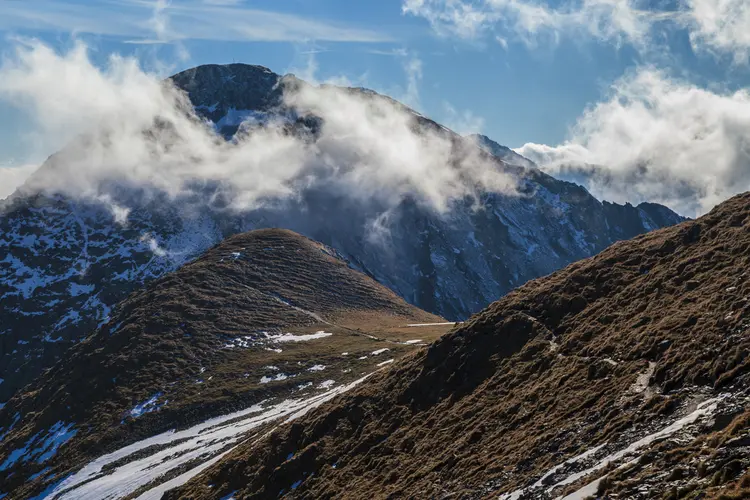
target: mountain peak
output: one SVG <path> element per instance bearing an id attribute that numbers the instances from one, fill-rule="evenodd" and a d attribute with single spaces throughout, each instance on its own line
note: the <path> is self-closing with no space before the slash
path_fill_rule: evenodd
<path id="1" fill-rule="evenodd" d="M 173 75 L 170 80 L 176 87 L 186 92 L 195 109 L 208 118 L 214 120 L 225 115 L 230 108 L 252 110 L 265 110 L 279 104 L 281 96 L 279 85 L 282 77 L 264 66 L 235 63 L 223 65 L 211 64 L 198 66 Z"/>
<path id="2" fill-rule="evenodd" d="M 529 168 L 536 168 L 536 164 L 530 160 L 520 155 L 511 149 L 498 143 L 485 135 L 479 134 L 472 134 L 466 137 L 481 148 L 508 163 L 513 165 L 517 165 Z"/>
<path id="3" fill-rule="evenodd" d="M 242 63 L 231 63 L 227 64 L 206 64 L 187 69 L 176 74 L 169 78 L 173 80 L 181 80 L 185 78 L 214 79 L 221 78 L 223 82 L 230 82 L 236 80 L 237 77 L 245 78 L 253 76 L 264 76 L 269 75 L 277 77 L 281 77 L 265 66 Z"/>

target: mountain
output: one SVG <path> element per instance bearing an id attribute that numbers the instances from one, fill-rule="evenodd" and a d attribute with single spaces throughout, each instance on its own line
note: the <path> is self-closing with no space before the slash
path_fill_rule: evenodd
<path id="1" fill-rule="evenodd" d="M 0 412 L 0 497 L 27 498 L 44 491 L 55 498 L 98 499 L 139 494 L 157 495 L 161 483 L 180 484 L 221 455 L 281 417 L 291 419 L 407 353 L 418 350 L 448 330 L 444 320 L 411 306 L 391 291 L 350 267 L 331 248 L 287 230 L 269 229 L 235 235 L 178 270 L 152 282 L 146 289 L 132 294 L 112 311 L 110 321 L 68 351 L 66 356 L 10 400 Z"/>
<path id="2" fill-rule="evenodd" d="M 536 164 L 532 161 L 517 153 L 508 147 L 501 145 L 495 141 L 484 135 L 478 134 L 473 134 L 467 137 L 468 139 L 473 141 L 480 147 L 489 153 L 499 158 L 505 162 L 512 165 L 517 165 L 529 168 L 537 168 Z"/>
<path id="3" fill-rule="evenodd" d="M 738 499 L 750 496 L 750 310 L 747 266 L 750 255 L 750 192 L 727 201 L 702 218 L 615 244 L 595 257 L 571 265 L 547 277 L 529 282 L 480 312 L 429 347 L 400 360 L 359 387 L 255 442 L 243 444 L 194 480 L 166 495 L 164 499 L 274 498 L 283 493 L 288 498 L 372 498 L 460 498 L 542 499 L 549 498 L 707 498 Z"/>
<path id="4" fill-rule="evenodd" d="M 462 320 L 517 286 L 599 252 L 616 241 L 684 220 L 663 206 L 648 204 L 622 206 L 596 200 L 582 187 L 557 180 L 533 168 L 512 164 L 389 98 L 364 89 L 315 88 L 290 75 L 282 77 L 263 67 L 234 64 L 201 66 L 175 75 L 170 81 L 187 94 L 196 113 L 222 138 L 218 156 L 226 157 L 252 140 L 253 131 L 282 122 L 281 138 L 297 138 L 312 150 L 328 148 L 316 161 L 316 167 L 338 158 L 334 171 L 356 184 L 362 153 L 379 154 L 367 137 L 356 151 L 349 151 L 352 139 L 347 130 L 328 130 L 329 117 L 317 115 L 338 111 L 335 105 L 312 109 L 283 97 L 300 89 L 345 96 L 374 104 L 377 112 L 407 114 L 411 133 L 446 145 L 448 160 L 458 170 L 468 158 L 515 180 L 515 192 L 484 190 L 474 197 L 458 196 L 440 212 L 407 193 L 395 192 L 399 185 L 376 189 L 372 197 L 359 196 L 329 177 L 312 183 L 303 171 L 290 188 L 294 195 L 239 207 L 230 204 L 228 196 L 243 197 L 221 180 L 196 182 L 188 193 L 170 193 L 168 189 L 104 179 L 92 194 L 74 196 L 54 187 L 81 173 L 68 165 L 84 168 L 106 153 L 115 132 L 99 131 L 102 137 L 84 137 L 49 159 L 22 189 L 0 204 L 0 376 L 0 402 L 6 401 L 94 329 L 110 320 L 112 308 L 130 293 L 180 267 L 229 236 L 258 228 L 281 227 L 296 231 L 336 249 L 349 265 L 390 288 L 410 303 L 449 320 Z M 154 126 L 137 134 L 147 138 L 154 157 L 188 141 L 160 118 Z M 268 179 L 260 174 L 248 177 L 250 189 Z M 186 165 L 194 160 L 187 154 L 176 157 Z M 255 161 L 249 156 L 240 165 Z"/>

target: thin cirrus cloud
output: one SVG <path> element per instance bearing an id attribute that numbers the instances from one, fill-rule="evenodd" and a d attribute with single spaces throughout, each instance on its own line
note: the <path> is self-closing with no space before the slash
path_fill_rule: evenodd
<path id="1" fill-rule="evenodd" d="M 750 62 L 750 3 L 745 0 L 683 0 L 671 9 L 658 8 L 642 0 L 564 0 L 553 8 L 548 2 L 531 0 L 403 0 L 402 13 L 426 19 L 438 34 L 474 40 L 492 33 L 501 44 L 507 44 L 508 39 L 519 41 L 532 46 L 545 42 L 557 42 L 564 36 L 585 36 L 591 39 L 619 45 L 626 44 L 649 50 L 658 38 L 653 36 L 659 27 L 684 29 L 688 34 L 694 51 L 732 57 L 735 63 L 745 64 Z"/>
<path id="2" fill-rule="evenodd" d="M 125 38 L 132 43 L 162 43 L 191 39 L 228 41 L 296 42 L 314 40 L 332 42 L 350 42 L 374 43 L 394 41 L 390 35 L 369 29 L 341 25 L 331 21 L 304 17 L 288 13 L 250 8 L 243 3 L 224 0 L 179 2 L 127 0 L 115 3 L 91 3 L 74 0 L 60 1 L 41 0 L 33 2 L 4 2 L 2 15 L 0 19 L 0 30 L 10 31 L 27 29 L 85 33 Z"/>
<path id="3" fill-rule="evenodd" d="M 532 46 L 545 42 L 558 42 L 562 36 L 584 34 L 595 39 L 620 44 L 644 45 L 647 41 L 651 26 L 655 23 L 667 20 L 675 16 L 674 12 L 638 9 L 636 0 L 588 0 L 564 2 L 554 8 L 546 3 L 529 0 L 403 0 L 402 13 L 425 18 L 437 32 L 443 35 L 452 35 L 467 39 L 477 38 L 492 33 L 500 44 L 507 45 L 508 40 L 516 40 Z"/>

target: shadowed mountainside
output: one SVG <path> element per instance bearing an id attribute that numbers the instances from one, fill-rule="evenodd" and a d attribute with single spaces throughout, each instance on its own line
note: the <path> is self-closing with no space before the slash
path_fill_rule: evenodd
<path id="1" fill-rule="evenodd" d="M 509 499 L 568 498 L 747 498 L 750 493 L 750 356 L 750 280 L 750 193 L 730 199 L 700 219 L 615 244 L 598 255 L 523 286 L 488 307 L 429 347 L 397 362 L 359 387 L 255 443 L 246 443 L 186 485 L 167 494 L 167 499 L 272 498 L 283 493 L 291 498 L 494 498 Z"/>

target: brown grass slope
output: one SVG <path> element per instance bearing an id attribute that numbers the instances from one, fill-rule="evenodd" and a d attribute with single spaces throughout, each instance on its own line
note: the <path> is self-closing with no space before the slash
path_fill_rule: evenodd
<path id="1" fill-rule="evenodd" d="M 574 490 L 613 469 L 597 488 L 603 498 L 691 498 L 704 494 L 726 498 L 750 498 L 750 430 L 748 423 L 750 292 L 750 193 L 729 200 L 700 219 L 618 243 L 598 255 L 526 285 L 493 304 L 425 350 L 403 359 L 359 388 L 340 397 L 254 445 L 243 445 L 215 466 L 164 498 L 220 498 L 234 491 L 234 498 L 276 498 L 281 493 L 298 498 L 490 498 L 531 485 L 554 466 L 601 444 L 600 455 L 615 452 L 692 412 L 701 401 L 723 393 L 715 418 L 689 425 L 677 435 L 658 439 L 634 455 L 634 462 L 619 469 L 620 462 L 551 492 L 535 489 L 526 498 L 551 498 Z"/>
<path id="2" fill-rule="evenodd" d="M 372 369 L 379 359 L 357 360 L 357 356 L 387 345 L 393 358 L 421 347 L 394 342 L 404 339 L 406 323 L 439 322 L 440 318 L 413 307 L 370 278 L 348 267 L 330 248 L 287 230 L 256 230 L 229 238 L 195 261 L 130 296 L 114 310 L 110 321 L 86 340 L 69 351 L 64 361 L 54 366 L 7 403 L 0 413 L 0 434 L 7 433 L 0 444 L 0 463 L 33 436 L 60 421 L 74 423 L 78 434 L 45 463 L 21 463 L 0 472 L 0 490 L 18 499 L 41 488 L 41 482 L 28 483 L 29 476 L 49 466 L 59 477 L 107 451 L 176 426 L 189 425 L 215 415 L 245 408 L 260 400 L 285 395 L 301 383 L 314 382 L 336 368 L 336 381 L 342 383 Z M 284 344 L 282 353 L 266 348 L 264 332 L 305 334 L 322 330 L 334 335 L 325 339 Z M 128 416 L 129 410 L 158 391 L 169 401 L 161 410 L 134 419 Z M 270 383 L 258 383 L 267 364 L 300 372 L 298 378 Z M 419 329 L 426 343 L 445 332 L 446 327 Z M 305 369 L 319 362 L 331 368 L 328 373 L 312 372 Z M 250 341 L 249 347 L 226 347 L 239 338 Z M 340 356 L 348 350 L 353 356 Z"/>

